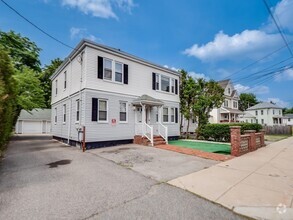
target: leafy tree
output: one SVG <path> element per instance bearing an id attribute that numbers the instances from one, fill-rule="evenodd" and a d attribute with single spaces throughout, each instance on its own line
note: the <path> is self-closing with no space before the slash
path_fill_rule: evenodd
<path id="1" fill-rule="evenodd" d="M 3 149 L 10 136 L 12 130 L 14 125 L 14 120 L 16 116 L 16 105 L 17 107 L 16 98 L 16 94 L 15 81 L 13 77 L 15 70 L 9 57 L 8 53 L 0 46 L 0 157 L 1 157 Z"/>
<path id="2" fill-rule="evenodd" d="M 192 112 L 195 118 L 196 116 L 198 120 L 197 137 L 198 137 L 202 135 L 202 131 L 207 124 L 208 124 L 209 116 L 210 113 L 213 108 L 219 108 L 223 102 L 224 100 L 224 89 L 216 82 L 212 80 L 207 82 L 203 79 L 199 79 L 196 81 L 195 88 L 194 86 L 196 95 L 194 97 L 192 105 Z"/>
<path id="3" fill-rule="evenodd" d="M 44 92 L 45 103 L 47 108 L 50 108 L 51 106 L 51 82 L 50 78 L 52 75 L 56 70 L 62 63 L 63 62 L 61 59 L 57 58 L 53 60 L 52 60 L 50 64 L 45 66 L 42 71 L 39 77 L 39 78 L 41 82 L 41 87 Z"/>
<path id="4" fill-rule="evenodd" d="M 21 71 L 19 70 L 18 69 L 14 77 L 16 82 L 17 82 L 17 92 L 18 114 L 22 108 L 29 111 L 35 108 L 41 108 L 45 107 L 44 92 L 41 87 L 41 83 L 38 77 L 38 74 L 31 69 L 27 67 L 23 67 Z"/>
<path id="5" fill-rule="evenodd" d="M 283 114 L 293 114 L 293 107 L 291 108 L 284 108 L 283 110 Z"/>
<path id="6" fill-rule="evenodd" d="M 6 32 L 0 31 L 0 43 L 8 53 L 11 58 L 14 65 L 17 69 L 21 69 L 22 66 L 26 66 L 38 72 L 42 69 L 40 68 L 41 64 L 39 58 L 39 54 L 41 50 L 37 45 L 28 38 L 27 37 L 23 37 L 19 34 L 18 34 L 13 31 Z"/>
<path id="7" fill-rule="evenodd" d="M 248 109 L 246 108 L 248 108 L 259 103 L 259 102 L 256 97 L 253 93 L 241 93 L 239 97 L 240 98 L 239 103 L 239 110 L 244 111 Z"/>

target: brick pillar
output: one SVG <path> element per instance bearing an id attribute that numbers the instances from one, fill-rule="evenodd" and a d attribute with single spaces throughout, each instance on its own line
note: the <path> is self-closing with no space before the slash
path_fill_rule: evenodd
<path id="1" fill-rule="evenodd" d="M 256 146 L 256 134 L 255 136 L 256 130 L 245 130 L 244 133 L 250 135 L 249 151 L 249 152 L 254 151 L 257 149 Z"/>
<path id="2" fill-rule="evenodd" d="M 230 126 L 231 145 L 231 155 L 234 156 L 240 156 L 240 151 L 241 135 L 241 126 Z"/>
<path id="3" fill-rule="evenodd" d="M 265 134 L 265 130 L 263 129 L 260 130 L 261 136 L 261 146 L 264 147 L 265 145 L 265 140 L 264 136 Z"/>

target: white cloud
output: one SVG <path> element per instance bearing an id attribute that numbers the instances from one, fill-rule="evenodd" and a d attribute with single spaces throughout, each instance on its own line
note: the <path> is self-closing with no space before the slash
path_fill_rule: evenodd
<path id="1" fill-rule="evenodd" d="M 96 17 L 107 18 L 113 18 L 118 19 L 117 14 L 113 11 L 113 7 L 116 7 L 124 11 L 131 12 L 132 7 L 134 7 L 134 5 L 133 0 L 62 0 L 62 5 L 67 6 L 78 9 L 84 13 L 86 14 L 90 14 Z"/>
<path id="2" fill-rule="evenodd" d="M 266 94 L 270 92 L 269 87 L 262 85 L 251 87 L 240 84 L 237 84 L 234 86 L 235 88 L 238 92 L 239 93 L 253 93 L 258 95 L 262 94 Z"/>
<path id="3" fill-rule="evenodd" d="M 173 67 L 169 67 L 168 65 L 164 65 L 164 67 L 170 69 L 174 71 L 180 71 L 181 69 Z"/>
<path id="4" fill-rule="evenodd" d="M 229 59 L 250 58 L 257 58 L 262 55 L 266 54 L 267 52 L 272 50 L 272 48 L 276 48 L 276 46 L 281 44 L 281 37 L 277 34 L 268 34 L 262 31 L 258 30 L 244 30 L 243 32 L 230 36 L 226 34 L 221 31 L 215 36 L 214 40 L 204 45 L 199 46 L 197 43 L 183 52 L 189 56 L 193 56 L 203 61 L 209 61 Z"/>
<path id="5" fill-rule="evenodd" d="M 89 34 L 88 30 L 86 28 L 82 28 L 72 27 L 70 30 L 70 38 L 73 39 L 80 39 L 84 38 L 88 39 L 92 41 L 100 41 L 102 40 L 98 38 L 91 34 Z"/>
<path id="6" fill-rule="evenodd" d="M 280 81 L 293 80 L 293 69 L 291 68 L 292 69 L 287 69 L 284 71 L 280 73 L 278 73 L 275 75 L 275 79 L 276 81 Z"/>
<path id="7" fill-rule="evenodd" d="M 293 32 L 293 21 L 292 23 L 293 17 L 293 13 L 291 13 L 293 10 L 293 0 L 283 0 L 279 2 L 274 9 L 274 16 L 277 20 L 281 26 L 283 28 L 291 32 Z M 269 26 L 272 30 L 276 29 L 276 27 L 270 17 Z"/>
<path id="8" fill-rule="evenodd" d="M 271 100 L 274 104 L 275 102 L 277 106 L 285 108 L 286 107 L 290 107 L 290 103 L 282 100 L 278 98 L 269 98 L 265 101 L 270 102 Z"/>
<path id="9" fill-rule="evenodd" d="M 207 80 L 211 79 L 204 74 L 202 73 L 197 73 L 193 71 L 190 72 L 188 72 L 188 76 L 189 75 L 195 79 L 203 78 L 203 79 Z"/>

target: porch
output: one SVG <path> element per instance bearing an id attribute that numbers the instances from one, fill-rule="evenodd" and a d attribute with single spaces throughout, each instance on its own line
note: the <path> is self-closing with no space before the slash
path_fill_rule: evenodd
<path id="1" fill-rule="evenodd" d="M 240 122 L 239 115 L 243 113 L 243 112 L 237 109 L 225 108 L 222 107 L 220 110 L 220 123 L 229 123 Z"/>
<path id="2" fill-rule="evenodd" d="M 142 95 L 142 96 L 133 101 L 132 104 L 134 108 L 135 114 L 135 133 L 134 142 L 140 144 L 153 146 L 159 144 L 168 144 L 168 127 L 162 124 L 162 120 L 163 108 L 164 103 L 160 100 L 154 98 L 147 95 Z"/>
<path id="3" fill-rule="evenodd" d="M 282 125 L 283 123 L 282 117 L 273 117 L 273 124 L 276 125 Z"/>

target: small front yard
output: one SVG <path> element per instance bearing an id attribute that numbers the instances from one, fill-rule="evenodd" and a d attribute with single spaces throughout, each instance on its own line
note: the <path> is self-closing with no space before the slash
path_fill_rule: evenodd
<path id="1" fill-rule="evenodd" d="M 180 147 L 195 149 L 207 152 L 223 154 L 228 155 L 231 153 L 231 149 L 230 144 L 222 143 L 210 142 L 204 141 L 186 140 L 178 140 L 174 141 L 169 141 L 169 144 L 172 145 Z"/>
<path id="2" fill-rule="evenodd" d="M 274 142 L 276 142 L 287 138 L 291 136 L 289 135 L 265 135 L 265 141 Z"/>

